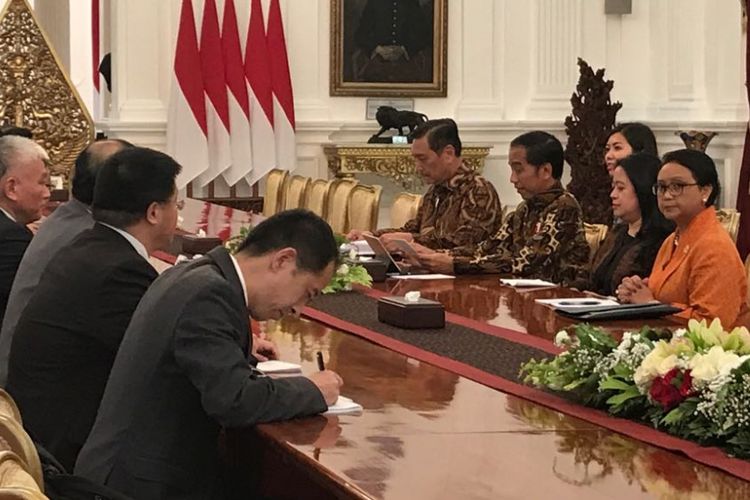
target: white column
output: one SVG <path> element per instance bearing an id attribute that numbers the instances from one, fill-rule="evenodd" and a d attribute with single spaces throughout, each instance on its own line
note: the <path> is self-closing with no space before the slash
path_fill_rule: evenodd
<path id="1" fill-rule="evenodd" d="M 111 112 L 111 119 L 116 122 L 165 122 L 167 113 L 174 41 L 173 28 L 177 22 L 175 5 L 179 6 L 177 2 L 170 2 L 146 0 L 113 0 L 110 22 L 112 52 L 113 86 Z"/>
<path id="2" fill-rule="evenodd" d="M 449 22 L 462 22 L 462 54 L 460 65 L 462 80 L 462 97 L 457 106 L 456 117 L 461 122 L 499 120 L 503 118 L 503 91 L 502 82 L 505 41 L 502 27 L 505 23 L 505 0 L 472 0 L 462 2 L 461 20 L 449 20 Z"/>
<path id="3" fill-rule="evenodd" d="M 582 0 L 537 0 L 534 4 L 536 11 L 534 17 L 535 40 L 532 49 L 531 56 L 533 60 L 533 85 L 534 89 L 528 111 L 530 118 L 558 117 L 570 109 L 570 95 L 574 91 L 578 76 L 577 58 L 582 55 Z"/>

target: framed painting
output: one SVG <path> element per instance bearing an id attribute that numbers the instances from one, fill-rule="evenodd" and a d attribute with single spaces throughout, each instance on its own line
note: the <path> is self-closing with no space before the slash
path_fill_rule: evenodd
<path id="1" fill-rule="evenodd" d="M 445 97 L 447 93 L 447 0 L 331 0 L 331 25 L 330 44 L 331 50 L 330 95 L 335 96 L 435 97 Z"/>

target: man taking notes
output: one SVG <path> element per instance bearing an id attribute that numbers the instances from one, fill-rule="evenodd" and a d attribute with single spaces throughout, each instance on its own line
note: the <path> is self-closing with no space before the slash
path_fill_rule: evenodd
<path id="1" fill-rule="evenodd" d="M 520 135 L 511 142 L 509 151 L 510 181 L 524 200 L 506 219 L 499 231 L 482 243 L 472 252 L 463 251 L 435 252 L 417 247 L 420 264 L 434 272 L 453 273 L 497 273 L 522 278 L 538 278 L 569 286 L 576 286 L 586 280 L 589 248 L 585 238 L 581 209 L 574 197 L 563 188 L 560 182 L 563 170 L 564 156 L 562 145 L 554 136 L 545 132 L 535 131 Z"/>
<path id="2" fill-rule="evenodd" d="M 415 218 L 407 222 L 402 228 L 382 229 L 372 234 L 379 237 L 389 251 L 399 251 L 391 242 L 398 239 L 414 242 L 435 250 L 449 250 L 464 251 L 473 250 L 476 245 L 496 232 L 501 222 L 501 206 L 497 193 L 491 183 L 464 164 L 461 158 L 461 144 L 456 123 L 451 119 L 429 120 L 421 125 L 412 133 L 413 141 L 411 148 L 417 171 L 430 187 L 424 196 Z M 360 239 L 363 233 L 354 229 L 346 236 L 351 240 Z"/>
<path id="3" fill-rule="evenodd" d="M 165 499 L 203 499 L 224 497 L 222 473 L 218 460 L 217 441 L 221 427 L 232 428 L 320 413 L 337 400 L 342 380 L 332 371 L 315 372 L 306 377 L 271 379 L 254 370 L 255 358 L 246 354 L 251 351 L 248 313 L 256 320 L 274 319 L 297 312 L 331 280 L 339 252 L 329 224 L 306 210 L 293 210 L 277 214 L 255 227 L 233 257 L 221 246 L 200 259 L 174 267 L 161 275 L 143 297 L 127 330 L 114 365 L 95 424 L 77 462 L 75 472 L 140 500 Z"/>

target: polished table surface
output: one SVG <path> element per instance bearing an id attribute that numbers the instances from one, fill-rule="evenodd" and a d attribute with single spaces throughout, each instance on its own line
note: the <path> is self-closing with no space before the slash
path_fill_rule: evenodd
<path id="1" fill-rule="evenodd" d="M 260 325 L 278 343 L 283 360 L 300 363 L 305 374 L 316 370 L 315 352 L 323 351 L 328 367 L 338 372 L 346 382 L 341 392 L 364 406 L 362 415 L 322 416 L 258 426 L 252 429 L 229 432 L 225 444 L 240 472 L 269 498 L 473 499 L 558 498 L 564 499 L 703 498 L 731 499 L 750 498 L 750 483 L 685 458 L 480 384 L 440 368 L 404 356 L 357 337 L 305 319 L 289 318 Z M 500 285 L 497 276 L 476 276 L 434 281 L 390 280 L 375 287 L 400 296 L 412 289 L 443 303 L 448 311 L 483 322 L 550 339 L 560 329 L 574 324 L 534 301 L 538 298 L 577 296 L 581 293 L 561 288 L 518 290 Z M 224 237 L 257 220 L 246 213 L 193 200 L 186 200 L 182 226 L 193 233 L 199 228 Z M 628 321 L 605 324 L 614 333 L 642 326 L 643 322 Z M 668 320 L 648 321 L 652 326 L 677 326 L 677 322 Z"/>
<path id="2" fill-rule="evenodd" d="M 555 498 L 682 498 L 693 493 L 703 498 L 750 498 L 750 484 L 671 452 L 656 448 L 482 385 L 452 373 L 386 349 L 359 338 L 304 319 L 289 318 L 265 325 L 266 331 L 280 346 L 282 359 L 301 363 L 305 372 L 315 371 L 315 353 L 322 350 L 330 368 L 338 372 L 346 382 L 342 393 L 363 405 L 362 415 L 314 418 L 257 426 L 261 440 L 276 447 L 288 459 L 282 462 L 286 474 L 295 468 L 322 484 L 330 498 L 425 499 L 450 498 L 542 498 L 553 494 Z M 537 298 L 579 295 L 574 291 L 559 289 L 520 291 L 500 285 L 496 276 L 484 276 L 441 281 L 390 281 L 377 287 L 400 294 L 415 288 L 445 304 L 446 310 L 492 324 L 551 338 L 560 328 L 573 324 L 533 300 Z M 289 483 L 276 479 L 263 485 L 270 497 L 295 498 L 288 490 Z M 642 326 L 636 322 L 614 322 L 606 326 L 616 332 Z M 652 325 L 677 325 L 669 320 L 649 321 Z"/>

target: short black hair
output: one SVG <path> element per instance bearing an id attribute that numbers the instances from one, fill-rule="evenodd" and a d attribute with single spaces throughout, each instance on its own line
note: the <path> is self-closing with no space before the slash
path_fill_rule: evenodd
<path id="1" fill-rule="evenodd" d="M 337 261 L 339 253 L 337 244 L 330 226 L 322 219 L 310 211 L 302 209 L 294 209 L 280 212 L 270 217 L 252 229 L 245 240 L 238 249 L 238 253 L 244 253 L 250 256 L 257 257 L 262 256 L 274 251 L 289 247 L 294 248 L 297 253 L 297 265 L 300 270 L 316 273 L 320 272 L 333 262 Z"/>
<path id="2" fill-rule="evenodd" d="M 524 147 L 526 151 L 526 161 L 530 164 L 539 167 L 546 163 L 550 163 L 552 167 L 552 177 L 558 180 L 561 179 L 563 173 L 564 157 L 564 153 L 562 145 L 558 139 L 553 135 L 543 131 L 533 131 L 522 134 L 511 141 L 510 147 Z"/>
<path id="3" fill-rule="evenodd" d="M 676 163 L 690 170 L 696 182 L 700 187 L 711 186 L 712 191 L 705 204 L 706 207 L 714 205 L 720 194 L 721 189 L 715 164 L 711 157 L 701 151 L 690 149 L 682 149 L 666 153 L 662 159 L 662 167 L 668 163 Z"/>
<path id="4" fill-rule="evenodd" d="M 658 152 L 656 140 L 654 133 L 647 125 L 637 122 L 630 122 L 628 123 L 623 123 L 615 127 L 610 133 L 607 138 L 608 140 L 614 133 L 619 133 L 623 135 L 632 149 L 633 153 L 644 152 L 652 155 L 658 157 Z"/>
<path id="5" fill-rule="evenodd" d="M 148 207 L 153 203 L 164 203 L 172 197 L 176 189 L 175 180 L 182 167 L 168 155 L 148 148 L 133 147 L 124 149 L 110 156 L 99 169 L 96 179 L 92 207 L 92 212 L 95 220 L 123 229 L 129 227 L 145 217 Z"/>
<path id="6" fill-rule="evenodd" d="M 94 142 L 85 148 L 78 156 L 75 161 L 74 168 L 74 175 L 72 181 L 72 194 L 74 198 L 87 205 L 91 205 L 94 195 L 94 189 L 97 171 L 104 163 L 108 157 L 97 152 L 97 145 L 106 142 L 111 142 L 120 143 L 121 149 L 135 147 L 130 142 L 120 139 L 103 139 Z"/>
<path id="7" fill-rule="evenodd" d="M 458 128 L 456 123 L 453 119 L 447 118 L 429 120 L 420 124 L 411 134 L 411 139 L 419 139 L 426 136 L 428 144 L 431 150 L 438 154 L 448 145 L 452 145 L 455 151 L 455 156 L 461 157 L 462 145 L 458 132 Z"/>

